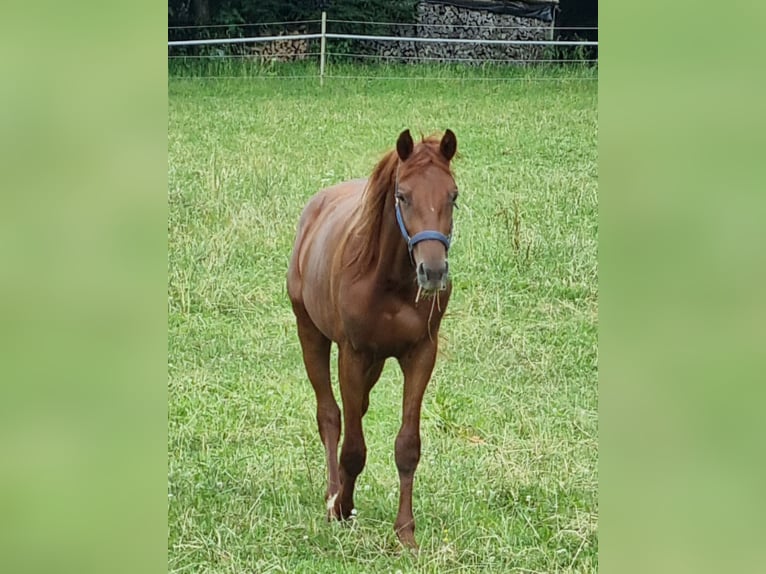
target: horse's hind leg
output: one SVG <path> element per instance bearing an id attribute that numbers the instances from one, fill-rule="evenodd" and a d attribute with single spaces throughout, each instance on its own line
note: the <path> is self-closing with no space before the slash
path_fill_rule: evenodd
<path id="1" fill-rule="evenodd" d="M 317 411 L 316 415 L 320 437 L 325 448 L 327 469 L 327 488 L 325 496 L 325 501 L 334 501 L 337 496 L 340 486 L 338 471 L 338 445 L 340 433 L 340 410 L 334 397 L 331 384 L 329 362 L 331 341 L 324 336 L 315 326 L 303 307 L 299 304 L 294 304 L 293 308 L 297 319 L 298 333 L 302 349 L 305 368 L 316 395 Z"/>

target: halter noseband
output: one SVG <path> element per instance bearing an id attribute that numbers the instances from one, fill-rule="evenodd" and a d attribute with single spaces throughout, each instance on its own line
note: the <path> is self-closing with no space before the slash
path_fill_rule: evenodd
<path id="1" fill-rule="evenodd" d="M 411 237 L 407 231 L 401 213 L 398 196 L 399 183 L 398 170 L 398 164 L 397 169 L 395 185 L 395 213 L 397 222 L 401 233 L 407 243 L 410 256 L 412 260 L 412 252 L 415 246 L 422 241 L 431 240 L 436 240 L 440 242 L 445 246 L 445 250 L 449 250 L 452 234 L 452 228 L 449 235 L 445 235 L 438 231 L 432 230 L 427 230 L 417 233 Z"/>
<path id="2" fill-rule="evenodd" d="M 426 240 L 435 240 L 439 241 L 444 245 L 446 250 L 449 250 L 451 239 L 451 234 L 447 236 L 435 230 L 426 230 L 418 233 L 411 237 L 409 235 L 404 224 L 401 213 L 398 200 L 395 201 L 395 212 L 398 225 L 402 235 L 407 242 L 410 255 L 415 245 Z"/>

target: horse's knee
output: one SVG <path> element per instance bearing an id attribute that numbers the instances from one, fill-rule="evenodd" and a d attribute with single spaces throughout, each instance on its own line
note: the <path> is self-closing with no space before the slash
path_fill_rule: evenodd
<path id="1" fill-rule="evenodd" d="M 329 406 L 318 406 L 316 417 L 320 435 L 323 441 L 327 438 L 329 433 L 337 442 L 340 432 L 340 411 L 337 404 L 333 404 Z"/>
<path id="2" fill-rule="evenodd" d="M 321 429 L 323 426 L 340 427 L 340 410 L 337 404 L 334 403 L 329 405 L 317 405 L 317 422 Z"/>
<path id="3" fill-rule="evenodd" d="M 395 446 L 395 459 L 397 467 L 400 473 L 405 474 L 413 473 L 418 465 L 420 455 L 421 441 L 418 431 L 413 432 L 408 430 L 402 429 L 397 436 Z"/>
<path id="4" fill-rule="evenodd" d="M 348 475 L 353 476 L 358 476 L 364 468 L 366 461 L 366 446 L 362 444 L 360 445 L 345 445 L 341 452 L 340 461 L 341 465 Z"/>

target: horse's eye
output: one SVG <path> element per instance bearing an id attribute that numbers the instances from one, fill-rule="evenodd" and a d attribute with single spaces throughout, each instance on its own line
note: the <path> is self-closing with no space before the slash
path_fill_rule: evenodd
<path id="1" fill-rule="evenodd" d="M 451 200 L 453 207 L 457 208 L 459 207 L 457 202 L 458 200 L 458 194 L 455 194 L 452 198 Z"/>
<path id="2" fill-rule="evenodd" d="M 401 193 L 400 192 L 396 192 L 395 197 L 396 200 L 404 204 L 408 204 L 408 198 Z"/>

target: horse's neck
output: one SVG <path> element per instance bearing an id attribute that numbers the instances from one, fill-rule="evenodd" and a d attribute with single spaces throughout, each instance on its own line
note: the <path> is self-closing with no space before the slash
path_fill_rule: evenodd
<path id="1" fill-rule="evenodd" d="M 377 283 L 390 283 L 406 285 L 412 283 L 414 286 L 414 271 L 406 244 L 395 222 L 393 195 L 393 190 L 390 190 L 385 201 L 379 231 L 378 251 L 374 272 L 377 277 Z"/>

